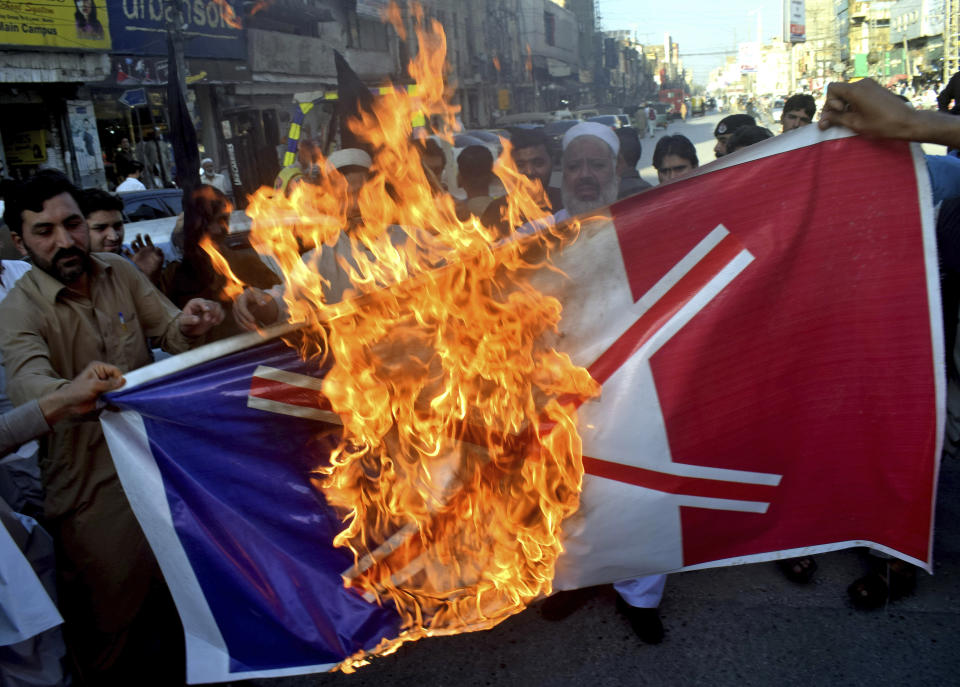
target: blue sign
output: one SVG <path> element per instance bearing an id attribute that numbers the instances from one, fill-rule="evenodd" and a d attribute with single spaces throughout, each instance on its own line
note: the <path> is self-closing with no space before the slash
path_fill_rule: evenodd
<path id="1" fill-rule="evenodd" d="M 141 55 L 167 55 L 167 32 L 173 21 L 173 9 L 166 0 L 117 0 L 107 3 L 112 44 L 112 52 L 120 54 Z M 244 30 L 237 26 L 242 10 L 240 0 L 228 0 L 227 4 L 235 9 L 235 17 L 230 17 L 216 0 L 187 0 L 184 4 L 184 18 L 186 25 L 185 57 L 247 60 Z"/>
<path id="2" fill-rule="evenodd" d="M 119 102 L 129 107 L 134 107 L 144 105 L 147 103 L 145 90 L 141 87 L 140 89 L 126 90 L 119 99 Z"/>

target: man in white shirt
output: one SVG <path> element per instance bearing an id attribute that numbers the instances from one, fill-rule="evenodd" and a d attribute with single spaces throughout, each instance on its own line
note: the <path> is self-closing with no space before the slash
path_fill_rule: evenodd
<path id="1" fill-rule="evenodd" d="M 232 190 L 230 185 L 224 174 L 216 173 L 213 160 L 208 157 L 202 160 L 201 165 L 202 169 L 201 182 L 215 187 L 226 195 L 230 195 Z"/>
<path id="2" fill-rule="evenodd" d="M 116 191 L 122 193 L 146 190 L 146 186 L 140 181 L 144 168 L 142 164 L 134 160 L 130 166 L 126 179 L 117 186 Z"/>

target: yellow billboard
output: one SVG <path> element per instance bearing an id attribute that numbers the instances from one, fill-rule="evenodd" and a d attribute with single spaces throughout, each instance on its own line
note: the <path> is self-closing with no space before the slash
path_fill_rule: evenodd
<path id="1" fill-rule="evenodd" d="M 24 165 L 37 165 L 47 161 L 46 134 L 45 130 L 22 131 L 5 138 L 5 154 L 7 161 L 11 166 Z"/>
<path id="2" fill-rule="evenodd" d="M 109 50 L 111 45 L 105 0 L 46 0 L 42 2 L 5 0 L 0 3 L 0 45 L 9 45 L 94 50 Z"/>

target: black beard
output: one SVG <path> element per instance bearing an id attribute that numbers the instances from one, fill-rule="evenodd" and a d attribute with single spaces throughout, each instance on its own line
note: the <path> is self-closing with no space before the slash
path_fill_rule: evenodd
<path id="1" fill-rule="evenodd" d="M 88 253 L 75 246 L 58 250 L 49 265 L 42 264 L 34 258 L 34 262 L 38 267 L 52 276 L 65 285 L 71 284 L 90 271 L 91 263 Z M 66 268 L 61 267 L 60 262 L 71 257 L 79 257 L 79 264 Z"/>

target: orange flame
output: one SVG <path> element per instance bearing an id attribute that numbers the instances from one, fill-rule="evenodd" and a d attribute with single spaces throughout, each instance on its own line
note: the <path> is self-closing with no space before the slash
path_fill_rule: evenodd
<path id="1" fill-rule="evenodd" d="M 242 29 L 243 27 L 242 23 L 236 14 L 234 10 L 227 0 L 213 0 L 219 6 L 222 20 L 231 27 L 238 29 Z"/>
<path id="2" fill-rule="evenodd" d="M 499 58 L 495 55 L 492 59 L 492 61 L 493 65 L 497 72 L 501 72 L 501 66 Z"/>
<path id="3" fill-rule="evenodd" d="M 371 600 L 393 605 L 403 619 L 400 637 L 384 641 L 371 653 L 384 654 L 421 637 L 489 628 L 551 591 L 555 563 L 562 550 L 559 525 L 578 508 L 583 468 L 575 414 L 577 403 L 600 392 L 589 373 L 546 344 L 561 319 L 560 301 L 537 292 L 527 277 L 545 267 L 551 250 L 577 238 L 578 224 L 556 227 L 538 220 L 539 233 L 505 238 L 473 217 L 459 221 L 452 198 L 429 184 L 410 122 L 424 112 L 446 133 L 455 130 L 457 111 L 444 80 L 446 43 L 440 23 L 425 24 L 421 8 L 412 7 L 412 22 L 420 49 L 409 70 L 417 84 L 416 95 L 392 88 L 348 125 L 373 151 L 373 164 L 360 190 L 319 156 L 320 178 L 296 187 L 289 196 L 260 188 L 246 210 L 253 219 L 251 242 L 259 253 L 272 256 L 284 273 L 285 299 L 292 320 L 309 334 L 296 342 L 304 356 L 329 356 L 333 365 L 323 380 L 323 394 L 343 422 L 343 437 L 328 466 L 317 467 L 315 482 L 330 503 L 343 511 L 345 527 L 334 542 L 352 550 L 356 564 L 344 574 L 344 582 Z M 512 227 L 545 214 L 546 200 L 542 185 L 517 172 L 507 141 L 494 169 L 508 193 L 504 218 Z M 340 665 L 348 672 L 368 659 L 359 654 Z M 399 23 L 400 11 L 393 5 L 388 14 Z M 301 258 L 301 245 L 314 248 Z"/>
<path id="4" fill-rule="evenodd" d="M 237 278 L 233 272 L 224 256 L 220 253 L 208 235 L 204 235 L 198 244 L 207 254 L 211 259 L 214 269 L 224 277 L 226 281 L 221 293 L 224 298 L 234 299 L 242 293 L 244 289 L 244 283 Z"/>
<path id="5" fill-rule="evenodd" d="M 252 16 L 265 9 L 266 9 L 276 1 L 274 0 L 258 0 L 256 4 L 251 8 L 250 12 L 250 16 Z"/>

